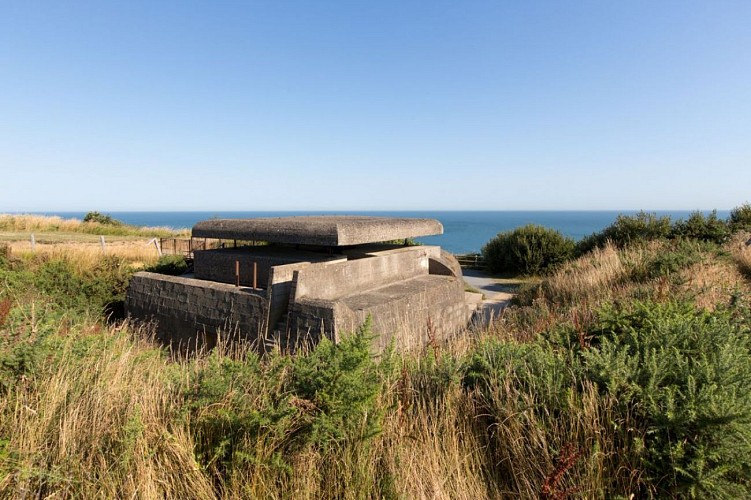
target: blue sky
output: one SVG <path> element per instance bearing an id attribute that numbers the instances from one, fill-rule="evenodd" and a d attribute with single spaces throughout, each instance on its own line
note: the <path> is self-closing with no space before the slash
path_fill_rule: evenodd
<path id="1" fill-rule="evenodd" d="M 751 1 L 665 1 L 319 2 L 0 2 L 0 211 L 105 210 L 291 210 L 448 209 L 492 210 L 609 209 L 726 209 L 751 200 Z"/>

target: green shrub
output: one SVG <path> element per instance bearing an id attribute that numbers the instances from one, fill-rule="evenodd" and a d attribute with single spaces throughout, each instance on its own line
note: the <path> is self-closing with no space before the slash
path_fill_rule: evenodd
<path id="1" fill-rule="evenodd" d="M 370 317 L 365 324 L 337 345 L 324 337 L 309 355 L 297 357 L 294 361 L 292 387 L 295 396 L 310 403 L 312 411 L 307 414 L 300 432 L 306 435 L 305 440 L 323 449 L 345 439 L 361 439 L 371 436 L 379 430 L 380 417 L 375 410 L 375 399 L 380 387 L 379 373 L 370 352 L 370 345 L 372 338 Z"/>
<path id="2" fill-rule="evenodd" d="M 727 222 L 717 217 L 717 211 L 713 210 L 707 217 L 700 211 L 693 212 L 686 220 L 680 220 L 675 223 L 671 231 L 671 237 L 678 238 L 693 239 L 712 242 L 718 244 L 724 243 L 730 237 L 730 231 Z"/>
<path id="3" fill-rule="evenodd" d="M 104 225 L 119 226 L 124 224 L 122 222 L 113 218 L 109 215 L 101 213 L 97 211 L 90 211 L 84 216 L 83 221 L 85 223 L 95 223 Z"/>
<path id="4" fill-rule="evenodd" d="M 593 339 L 593 348 L 581 350 L 583 374 L 619 402 L 624 422 L 628 415 L 642 430 L 641 460 L 650 489 L 659 496 L 674 497 L 690 496 L 703 498 L 748 497 L 751 493 L 751 341 L 747 323 L 740 322 L 732 311 L 702 312 L 687 304 L 637 304 L 630 312 L 609 308 L 602 311 L 598 323 L 589 333 Z"/>
<path id="5" fill-rule="evenodd" d="M 188 265 L 186 260 L 183 256 L 177 255 L 165 255 L 160 257 L 158 261 L 153 265 L 146 268 L 145 270 L 151 272 L 168 275 L 178 276 L 184 274 L 188 271 Z"/>
<path id="6" fill-rule="evenodd" d="M 751 231 L 751 204 L 745 203 L 743 205 L 733 208 L 730 213 L 728 220 L 728 224 L 732 232 L 735 232 L 743 230 L 747 231 Z"/>
<path id="7" fill-rule="evenodd" d="M 493 273 L 512 273 L 530 275 L 541 274 L 552 270 L 572 257 L 574 248 L 574 240 L 563 236 L 559 231 L 532 224 L 512 230 L 500 233 L 492 239 L 481 249 L 487 268 Z"/>
<path id="8" fill-rule="evenodd" d="M 659 239 L 669 238 L 671 234 L 671 224 L 670 217 L 666 216 L 659 217 L 655 214 L 642 211 L 633 216 L 619 215 L 613 223 L 601 231 L 584 238 L 576 244 L 576 255 L 582 255 L 597 247 L 604 247 L 609 240 L 618 247 L 622 248 L 633 243 Z"/>
<path id="9" fill-rule="evenodd" d="M 43 260 L 35 270 L 29 272 L 33 280 L 33 287 L 47 297 L 54 305 L 79 311 L 93 310 L 101 313 L 108 304 L 124 299 L 131 272 L 127 265 L 117 256 L 104 256 L 92 270 L 80 272 L 76 270 L 70 261 L 63 259 L 55 259 Z"/>
<path id="10" fill-rule="evenodd" d="M 673 242 L 662 251 L 656 253 L 653 258 L 645 260 L 642 265 L 635 268 L 632 273 L 632 278 L 638 281 L 643 281 L 649 279 L 674 276 L 682 270 L 700 261 L 702 257 L 702 250 L 707 250 L 701 248 L 700 244 L 694 241 L 681 239 Z"/>
<path id="11" fill-rule="evenodd" d="M 227 356 L 217 349 L 209 356 L 208 363 L 193 375 L 189 389 L 184 394 L 187 409 L 190 415 L 198 459 L 204 465 L 229 478 L 232 471 L 251 466 L 274 470 L 282 477 L 290 473 L 289 458 L 301 448 L 312 447 L 323 452 L 344 443 L 364 439 L 376 433 L 380 426 L 381 417 L 375 406 L 375 399 L 381 387 L 381 380 L 377 365 L 370 354 L 370 323 L 366 322 L 355 334 L 345 337 L 338 345 L 324 338 L 312 351 L 291 357 L 273 354 L 263 359 L 252 353 L 238 359 Z"/>

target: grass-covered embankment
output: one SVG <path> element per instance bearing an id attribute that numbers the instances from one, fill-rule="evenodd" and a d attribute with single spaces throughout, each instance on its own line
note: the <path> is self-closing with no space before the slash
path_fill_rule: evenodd
<path id="1" fill-rule="evenodd" d="M 90 212 L 84 220 L 76 219 L 65 219 L 55 216 L 46 216 L 23 214 L 0 214 L 0 233 L 8 233 L 17 236 L 30 233 L 39 233 L 43 235 L 51 233 L 60 234 L 98 235 L 128 237 L 189 237 L 189 231 L 185 230 L 178 231 L 163 227 L 143 227 L 128 225 L 96 212 Z"/>
<path id="2" fill-rule="evenodd" d="M 190 498 L 361 498 L 609 497 L 649 496 L 743 497 L 751 493 L 751 350 L 748 266 L 751 251 L 739 234 L 725 245 L 691 240 L 658 240 L 601 248 L 560 265 L 540 285 L 526 289 L 496 323 L 482 332 L 469 332 L 450 345 L 430 345 L 423 352 L 393 353 L 376 360 L 368 354 L 366 330 L 337 346 L 325 342 L 308 354 L 259 356 L 235 347 L 188 359 L 174 359 L 148 340 L 148 331 L 125 324 L 108 325 L 101 319 L 105 305 L 119 298 L 135 260 L 115 255 L 79 258 L 73 253 L 0 257 L 0 494 L 7 496 Z"/>

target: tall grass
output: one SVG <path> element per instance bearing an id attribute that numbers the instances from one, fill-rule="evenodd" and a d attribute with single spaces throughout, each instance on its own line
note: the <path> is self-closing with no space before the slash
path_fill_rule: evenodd
<path id="1" fill-rule="evenodd" d="M 547 278 L 526 304 L 510 308 L 488 329 L 468 331 L 450 343 L 373 358 L 367 353 L 367 329 L 339 345 L 325 344 L 290 357 L 274 352 L 262 357 L 241 346 L 222 346 L 189 358 L 173 358 L 151 339 L 151 332 L 127 323 L 105 324 L 99 305 L 122 291 L 123 278 L 143 255 L 117 256 L 71 250 L 35 255 L 0 255 L 0 497 L 117 498 L 515 498 L 719 496 L 722 491 L 747 494 L 748 451 L 739 436 L 748 430 L 748 321 L 742 293 L 748 293 L 748 281 L 732 282 L 747 250 L 731 248 L 735 261 L 708 247 L 687 248 L 662 242 L 631 249 L 604 248 L 567 264 Z M 696 298 L 701 287 L 717 287 L 705 312 Z M 738 446 L 713 453 L 712 443 L 726 447 L 732 441 Z M 696 477 L 681 477 L 681 466 Z M 704 396 L 717 405 L 703 405 Z"/>
<path id="2" fill-rule="evenodd" d="M 736 236 L 732 243 L 732 254 L 738 266 L 740 271 L 750 278 L 751 278 L 751 244 L 747 243 L 751 241 L 749 233 L 743 233 Z"/>
<path id="3" fill-rule="evenodd" d="M 56 216 L 48 216 L 24 214 L 0 214 L 0 231 L 13 232 L 61 232 L 121 236 L 162 237 L 189 237 L 189 230 L 175 230 L 164 227 L 141 227 L 126 225 L 112 225 L 93 222 L 84 222 L 78 219 L 66 219 Z"/>
<path id="4" fill-rule="evenodd" d="M 67 338 L 56 338 L 55 362 L 38 368 L 27 378 L 21 378 L 4 396 L 1 428 L 6 454 L 1 465 L 5 473 L 0 486 L 7 496 L 111 498 L 211 498 L 214 489 L 194 458 L 192 439 L 185 426 L 174 425 L 177 394 L 165 380 L 165 357 L 146 342 L 134 340 L 123 332 L 92 335 L 97 325 L 92 325 L 79 332 L 68 332 Z"/>

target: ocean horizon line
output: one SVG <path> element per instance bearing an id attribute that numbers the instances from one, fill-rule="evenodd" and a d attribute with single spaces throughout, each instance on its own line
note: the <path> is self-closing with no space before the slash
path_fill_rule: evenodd
<path id="1" fill-rule="evenodd" d="M 498 233 L 529 224 L 536 224 L 557 230 L 566 236 L 578 240 L 602 230 L 613 222 L 618 215 L 633 215 L 642 211 L 660 216 L 668 216 L 673 220 L 685 218 L 694 212 L 710 213 L 714 210 L 378 210 L 227 210 L 157 211 L 151 210 L 129 211 L 99 211 L 127 224 L 148 227 L 166 227 L 174 229 L 192 228 L 199 221 L 214 218 L 239 218 L 316 215 L 327 214 L 435 218 L 443 225 L 444 234 L 417 238 L 418 243 L 438 245 L 450 252 L 460 254 L 477 252 Z M 22 214 L 56 216 L 82 219 L 88 211 L 37 211 L 15 213 Z M 726 218 L 730 212 L 726 210 L 717 210 L 718 217 Z"/>

